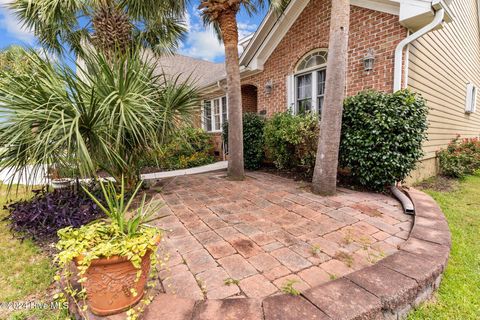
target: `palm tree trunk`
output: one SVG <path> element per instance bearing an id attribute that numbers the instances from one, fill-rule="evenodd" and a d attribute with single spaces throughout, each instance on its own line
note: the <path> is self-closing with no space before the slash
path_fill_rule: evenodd
<path id="1" fill-rule="evenodd" d="M 325 105 L 322 111 L 322 116 L 320 128 L 320 134 L 312 188 L 313 192 L 322 195 L 330 195 L 335 194 L 336 190 L 338 162 L 343 108 L 343 101 L 345 97 L 346 77 L 346 72 L 348 56 L 348 43 L 350 11 L 350 0 L 332 0 L 332 5 L 330 25 L 329 47 L 326 80 Z"/>
<path id="2" fill-rule="evenodd" d="M 241 88 L 239 62 L 238 43 L 238 30 L 235 10 L 226 10 L 221 12 L 218 18 L 218 23 L 222 34 L 222 38 L 225 46 L 225 59 L 227 78 L 228 119 L 229 124 L 228 141 L 229 150 L 228 171 L 228 177 L 232 180 L 244 180 L 243 136 L 242 109 Z"/>

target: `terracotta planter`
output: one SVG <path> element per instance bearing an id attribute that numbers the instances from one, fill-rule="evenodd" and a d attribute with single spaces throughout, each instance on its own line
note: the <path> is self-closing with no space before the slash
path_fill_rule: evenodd
<path id="1" fill-rule="evenodd" d="M 142 259 L 141 267 L 142 273 L 138 282 L 135 281 L 137 272 L 133 265 L 127 258 L 118 256 L 93 260 L 86 273 L 87 281 L 83 284 L 87 292 L 87 302 L 92 312 L 97 315 L 102 316 L 111 315 L 123 312 L 141 300 L 144 294 L 144 291 L 150 270 L 150 260 L 151 250 Z M 135 289 L 138 295 L 134 296 L 129 289 Z"/>

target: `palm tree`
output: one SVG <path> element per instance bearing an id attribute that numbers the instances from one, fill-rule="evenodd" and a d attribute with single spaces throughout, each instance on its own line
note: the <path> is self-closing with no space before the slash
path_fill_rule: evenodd
<path id="1" fill-rule="evenodd" d="M 346 73 L 348 54 L 349 21 L 350 15 L 350 0 L 332 0 L 332 5 L 329 42 L 329 49 L 327 67 L 325 101 L 325 106 L 322 110 L 322 116 L 320 128 L 320 134 L 313 180 L 313 192 L 323 195 L 333 195 L 336 191 L 337 175 L 339 152 L 341 130 L 342 124 L 343 102 L 345 95 Z"/>
<path id="2" fill-rule="evenodd" d="M 185 8 L 183 1 L 171 0 L 74 0 L 64 1 L 40 0 L 14 0 L 8 5 L 26 27 L 32 29 L 41 44 L 50 51 L 57 53 L 63 53 L 65 44 L 76 54 L 83 58 L 86 54 L 86 44 L 91 44 L 98 50 L 102 50 L 106 55 L 118 51 L 124 51 L 134 43 L 139 43 L 159 53 L 170 52 L 177 47 L 181 38 L 186 31 L 183 17 Z"/>
<path id="3" fill-rule="evenodd" d="M 267 2 L 273 10 L 282 11 L 290 0 L 271 0 L 267 1 L 261 0 L 201 0 L 199 7 L 202 13 L 205 25 L 212 25 L 225 46 L 225 61 L 227 77 L 227 88 L 229 129 L 228 136 L 229 155 L 228 174 L 229 178 L 233 180 L 244 180 L 243 138 L 242 107 L 240 73 L 239 65 L 238 38 L 237 14 L 241 8 L 245 9 L 249 14 L 253 14 Z"/>
<path id="4" fill-rule="evenodd" d="M 21 176 L 28 164 L 74 168 L 81 177 L 95 177 L 98 170 L 105 170 L 119 181 L 125 175 L 130 187 L 135 186 L 139 176 L 138 162 L 145 150 L 156 149 L 161 142 L 178 131 L 180 126 L 193 122 L 193 116 L 197 109 L 198 103 L 196 90 L 186 83 L 170 82 L 164 75 L 156 75 L 154 63 L 146 60 L 138 53 L 111 60 L 97 52 L 85 59 L 86 68 L 92 71 L 78 73 L 70 67 L 44 59 L 32 51 L 28 55 L 30 63 L 36 72 L 20 77 L 8 76 L 0 79 L 0 116 L 7 120 L 0 124 L 0 157 L 0 167 L 7 167 Z M 37 165 L 30 178 L 35 177 L 42 168 Z"/>

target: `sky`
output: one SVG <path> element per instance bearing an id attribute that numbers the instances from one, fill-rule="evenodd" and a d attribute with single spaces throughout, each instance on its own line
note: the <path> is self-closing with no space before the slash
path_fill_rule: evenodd
<path id="1" fill-rule="evenodd" d="M 196 6 L 192 6 L 188 11 L 186 18 L 187 27 L 189 31 L 184 42 L 180 46 L 179 53 L 192 57 L 215 62 L 224 62 L 224 49 L 222 44 L 218 40 L 212 29 L 204 27 L 200 16 Z M 32 47 L 39 47 L 31 30 L 26 30 L 10 11 L 3 6 L 12 0 L 0 0 L 0 49 L 15 44 Z M 260 24 L 267 10 L 263 10 L 252 17 L 248 16 L 244 11 L 241 11 L 238 16 L 239 37 L 240 39 L 254 32 Z"/>

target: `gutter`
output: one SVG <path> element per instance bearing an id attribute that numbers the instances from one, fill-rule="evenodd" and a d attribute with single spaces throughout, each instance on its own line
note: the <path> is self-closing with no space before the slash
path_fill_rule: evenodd
<path id="1" fill-rule="evenodd" d="M 394 73 L 394 92 L 398 91 L 402 89 L 402 76 L 403 56 L 403 52 L 406 46 L 418 39 L 422 37 L 433 30 L 438 26 L 443 23 L 445 16 L 445 9 L 442 8 L 436 11 L 433 21 L 428 24 L 419 30 L 414 33 L 410 35 L 400 42 L 396 48 L 395 52 Z"/>

